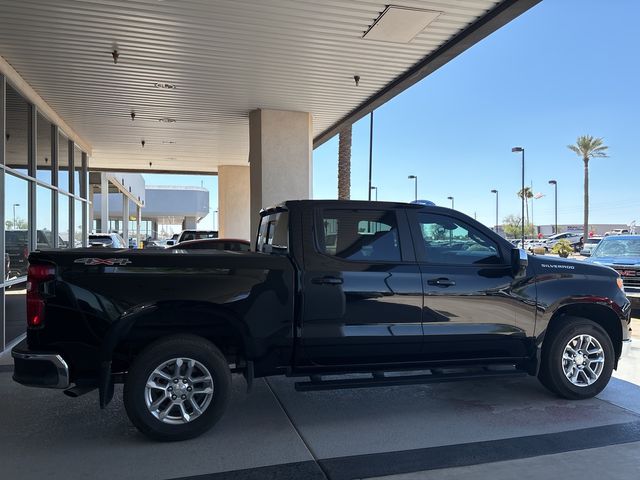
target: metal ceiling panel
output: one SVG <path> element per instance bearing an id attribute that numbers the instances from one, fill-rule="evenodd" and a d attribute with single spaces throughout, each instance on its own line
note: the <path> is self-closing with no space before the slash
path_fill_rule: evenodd
<path id="1" fill-rule="evenodd" d="M 374 0 L 55 0 L 0 0 L 0 53 L 80 136 L 92 145 L 92 168 L 216 172 L 219 164 L 246 164 L 248 157 L 248 112 L 256 108 L 280 109 L 312 112 L 315 136 L 325 132 L 446 43 L 503 3 L 499 0 L 401 0 L 393 5 L 443 12 L 408 44 L 398 44 L 361 38 L 388 5 Z M 170 82 L 177 88 L 170 90 L 155 88 L 155 82 Z M 116 48 L 120 55 L 115 65 L 111 52 Z M 175 123 L 160 122 L 165 116 L 176 119 Z M 360 75 L 360 85 L 355 87 L 354 75 Z"/>

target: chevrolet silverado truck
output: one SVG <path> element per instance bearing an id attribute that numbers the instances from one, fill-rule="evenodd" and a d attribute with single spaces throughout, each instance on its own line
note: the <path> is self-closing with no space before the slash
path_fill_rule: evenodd
<path id="1" fill-rule="evenodd" d="M 97 389 L 101 409 L 111 401 L 116 383 L 124 383 L 124 405 L 131 422 L 148 437 L 164 441 L 181 440 L 202 434 L 220 419 L 229 401 L 232 372 L 244 375 L 249 390 L 255 378 L 277 375 L 301 377 L 294 387 L 303 391 L 412 384 L 530 374 L 538 377 L 547 390 L 567 399 L 582 399 L 594 396 L 605 387 L 629 339 L 630 308 L 619 274 L 608 267 L 544 256 L 530 256 L 472 218 L 447 208 L 402 203 L 304 200 L 287 202 L 263 211 L 252 252 L 230 252 L 180 249 L 164 251 L 76 249 L 34 252 L 29 257 L 27 305 L 27 339 L 12 350 L 15 363 L 14 380 L 24 385 L 63 389 L 71 398 Z"/>

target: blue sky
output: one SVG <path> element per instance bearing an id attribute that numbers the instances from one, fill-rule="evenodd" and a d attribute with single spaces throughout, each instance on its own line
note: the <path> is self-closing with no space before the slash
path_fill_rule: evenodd
<path id="1" fill-rule="evenodd" d="M 413 200 L 413 182 L 406 177 L 411 173 L 419 176 L 419 196 L 449 206 L 448 196 L 455 196 L 455 207 L 491 226 L 495 221 L 494 188 L 500 191 L 500 220 L 509 213 L 519 213 L 520 157 L 510 152 L 513 145 L 526 147 L 526 183 L 547 196 L 535 201 L 534 220 L 536 224 L 553 224 L 553 190 L 547 182 L 552 178 L 558 181 L 559 223 L 580 224 L 582 218 L 583 164 L 566 146 L 583 134 L 602 136 L 610 147 L 610 158 L 593 160 L 590 165 L 591 223 L 627 223 L 634 219 L 640 220 L 640 201 L 634 181 L 640 172 L 636 146 L 640 121 L 640 65 L 637 54 L 640 43 L 637 20 L 640 16 L 640 2 L 633 0 L 600 1 L 592 0 L 544 1 L 376 111 L 375 118 L 373 184 L 379 187 L 379 199 L 405 201 Z M 335 198 L 337 190 L 337 142 L 336 138 L 314 151 L 314 198 Z M 364 200 L 367 196 L 369 117 L 354 125 L 352 160 L 352 198 Z"/>

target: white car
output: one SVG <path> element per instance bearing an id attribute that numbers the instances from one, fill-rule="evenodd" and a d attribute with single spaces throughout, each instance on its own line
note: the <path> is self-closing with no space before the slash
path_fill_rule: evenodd
<path id="1" fill-rule="evenodd" d="M 542 244 L 547 250 L 551 250 L 555 244 L 562 240 L 567 240 L 574 246 L 580 243 L 583 236 L 582 232 L 565 232 L 549 236 L 545 239 L 541 240 Z"/>
<path id="2" fill-rule="evenodd" d="M 128 248 L 123 238 L 119 234 L 113 233 L 102 233 L 98 234 L 90 234 L 88 241 L 90 247 L 108 248 L 123 249 Z"/>
<path id="3" fill-rule="evenodd" d="M 614 229 L 610 231 L 608 231 L 604 234 L 605 238 L 606 236 L 615 235 L 627 235 L 631 232 L 628 231 L 630 230 L 625 228 L 621 228 L 619 229 Z"/>

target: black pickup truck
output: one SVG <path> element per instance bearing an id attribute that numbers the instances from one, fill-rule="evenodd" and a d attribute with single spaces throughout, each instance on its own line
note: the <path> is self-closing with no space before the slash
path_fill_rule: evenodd
<path id="1" fill-rule="evenodd" d="M 628 341 L 630 308 L 618 273 L 607 267 L 543 256 L 529 256 L 472 218 L 447 208 L 396 203 L 294 200 L 263 211 L 253 252 L 191 250 L 151 251 L 76 249 L 34 252 L 29 256 L 28 327 L 26 340 L 13 349 L 15 382 L 31 386 L 60 388 L 73 397 L 98 388 L 101 408 L 112 399 L 114 383 L 124 383 L 124 404 L 131 421 L 146 435 L 159 440 L 178 440 L 193 437 L 209 429 L 223 414 L 230 396 L 231 372 L 244 374 L 249 388 L 254 378 L 281 374 L 303 377 L 295 388 L 305 390 L 397 385 L 523 374 L 536 375 L 551 392 L 571 400 L 592 397 L 605 387 Z"/>

